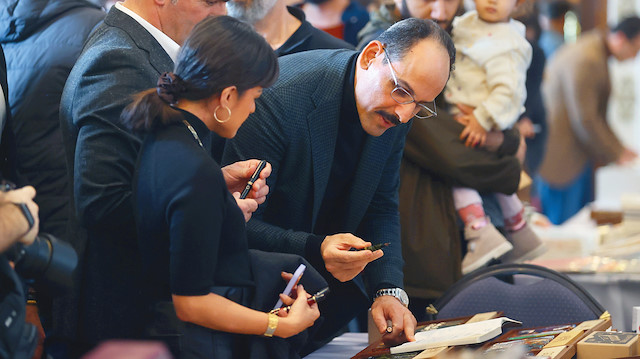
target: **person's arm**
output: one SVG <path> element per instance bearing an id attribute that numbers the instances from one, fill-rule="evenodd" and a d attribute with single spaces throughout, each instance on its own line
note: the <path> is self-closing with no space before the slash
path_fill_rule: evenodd
<path id="1" fill-rule="evenodd" d="M 82 74 L 75 86 L 66 90 L 75 92 L 62 97 L 70 101 L 61 105 L 72 108 L 70 118 L 62 119 L 71 122 L 78 130 L 75 148 L 73 188 L 76 212 L 82 224 L 89 227 L 106 225 L 115 226 L 130 221 L 133 216 L 131 201 L 131 183 L 140 144 L 140 139 L 127 130 L 119 121 L 120 113 L 131 100 L 132 95 L 153 85 L 157 80 L 156 72 L 149 64 L 141 63 L 139 55 L 132 50 L 121 50 L 106 52 L 96 57 L 89 63 L 82 63 Z"/>
<path id="2" fill-rule="evenodd" d="M 406 132 L 410 128 L 406 128 L 396 132 L 397 138 L 386 162 L 375 193 L 369 205 L 366 213 L 359 227 L 358 235 L 374 243 L 391 243 L 384 250 L 384 256 L 368 264 L 364 271 L 364 278 L 370 291 L 369 296 L 373 298 L 377 290 L 391 288 L 403 288 L 403 268 L 404 264 L 400 238 L 400 223 L 398 207 L 399 200 L 398 193 L 400 180 L 399 173 Z M 387 344 L 396 344 L 408 340 L 415 341 L 414 334 L 416 320 L 409 310 L 395 297 L 384 295 L 375 299 L 372 308 L 372 317 L 380 333 L 386 333 L 387 320 L 392 320 L 392 332 L 382 336 Z"/>
<path id="3" fill-rule="evenodd" d="M 16 190 L 0 193 L 0 253 L 2 253 L 16 242 L 19 242 L 28 245 L 33 242 L 38 232 L 39 227 L 38 206 L 33 200 L 36 192 L 34 188 L 30 186 L 26 186 Z M 22 203 L 26 204 L 29 213 L 24 213 L 22 208 L 17 205 Z M 32 217 L 33 225 L 31 226 L 26 216 Z"/>
<path id="4" fill-rule="evenodd" d="M 219 331 L 242 334 L 262 335 L 266 332 L 269 321 L 268 314 L 243 306 L 216 294 L 211 293 L 201 296 L 187 296 L 173 295 L 172 297 L 177 316 L 181 320 Z M 278 317 L 277 324 L 273 335 L 285 338 L 295 335 L 311 326 L 319 316 L 319 311 L 316 303 L 309 305 L 307 301 L 307 293 L 301 285 L 297 285 L 297 297 L 286 317 Z"/>
<path id="5" fill-rule="evenodd" d="M 481 192 L 496 192 L 510 194 L 516 191 L 519 183 L 521 168 L 519 161 L 513 156 L 505 156 L 495 152 L 467 147 L 460 141 L 459 136 L 463 126 L 450 118 L 445 118 L 439 114 L 437 118 L 424 121 L 414 121 L 407 137 L 404 152 L 404 159 L 410 161 L 443 180 L 459 186 L 474 188 Z M 511 147 L 516 147 L 520 140 L 519 136 L 514 136 Z"/>
<path id="6" fill-rule="evenodd" d="M 213 162 L 205 158 L 195 156 L 180 168 L 180 175 L 175 175 L 174 168 L 170 164 L 185 154 L 177 154 L 168 156 L 166 163 L 151 164 L 155 176 L 143 185 L 151 185 L 157 188 L 159 184 L 170 184 L 162 189 L 168 200 L 163 216 L 167 218 L 170 241 L 170 284 L 174 306 L 179 319 L 217 330 L 235 333 L 259 335 L 265 333 L 269 322 L 268 315 L 243 306 L 216 294 L 210 293 L 210 289 L 216 285 L 216 274 L 220 272 L 218 260 L 221 256 L 247 256 L 242 246 L 236 247 L 235 251 L 222 253 L 225 241 L 245 240 L 222 235 L 224 227 L 234 224 L 243 225 L 234 218 L 237 214 L 232 207 L 224 178 Z M 306 302 L 307 294 L 299 285 L 298 292 L 299 300 L 293 304 L 288 316 L 280 319 L 274 334 L 283 337 L 292 336 L 312 325 L 319 315 L 317 305 L 309 306 Z M 249 268 L 239 267 L 234 272 L 248 274 Z M 245 231 L 239 231 L 238 236 L 243 236 Z"/>

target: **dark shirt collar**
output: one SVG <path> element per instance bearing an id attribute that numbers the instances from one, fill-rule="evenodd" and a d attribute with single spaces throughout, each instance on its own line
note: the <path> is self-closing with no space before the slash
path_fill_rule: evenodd
<path id="1" fill-rule="evenodd" d="M 340 118 L 349 121 L 353 121 L 360 123 L 359 115 L 358 115 L 355 98 L 355 90 L 354 86 L 356 63 L 360 54 L 353 56 L 347 68 L 343 86 L 343 94 L 341 104 L 341 109 Z"/>
<path id="2" fill-rule="evenodd" d="M 298 47 L 308 39 L 312 34 L 312 25 L 307 21 L 304 13 L 302 9 L 295 7 L 291 6 L 287 6 L 287 9 L 291 15 L 297 18 L 301 23 L 300 27 L 289 37 L 286 42 L 275 51 L 277 56 L 282 56 L 282 54 L 287 54 L 291 52 L 298 52 L 292 50 Z"/>

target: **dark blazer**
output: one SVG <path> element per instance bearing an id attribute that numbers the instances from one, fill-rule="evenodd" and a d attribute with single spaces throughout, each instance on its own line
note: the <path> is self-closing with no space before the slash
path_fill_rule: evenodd
<path id="1" fill-rule="evenodd" d="M 1 135 L 0 148 L 0 173 L 3 179 L 15 181 L 15 169 L 14 165 L 15 149 L 15 140 L 10 126 L 6 125 L 11 122 L 11 117 L 9 103 L 9 91 L 7 81 L 6 63 L 3 49 L 0 45 L 0 83 L 2 86 L 4 97 L 6 113 L 4 128 L 0 128 Z"/>
<path id="2" fill-rule="evenodd" d="M 130 96 L 155 85 L 160 74 L 173 69 L 173 62 L 153 37 L 132 18 L 113 7 L 102 23 L 89 38 L 67 81 L 61 102 L 61 122 L 67 155 L 67 163 L 73 176 L 73 203 L 80 225 L 86 229 L 86 243 L 79 235 L 74 243 L 81 256 L 82 273 L 79 332 L 89 342 L 112 337 L 135 337 L 139 334 L 143 301 L 140 297 L 140 265 L 131 197 L 131 186 L 140 140 L 126 129 L 119 121 L 120 113 L 130 101 Z"/>
<path id="3" fill-rule="evenodd" d="M 256 110 L 239 130 L 235 138 L 227 142 L 223 159 L 224 164 L 250 158 L 266 159 L 272 164 L 273 172 L 267 180 L 270 190 L 268 197 L 248 223 L 249 245 L 254 248 L 305 255 L 307 242 L 312 237 L 329 178 L 336 141 L 345 74 L 349 63 L 357 53 L 350 50 L 314 50 L 291 55 L 280 58 L 280 77 L 274 86 L 265 90 L 256 103 Z M 344 230 L 374 243 L 391 242 L 382 258 L 367 265 L 363 276 L 372 292 L 381 282 L 402 288 L 403 282 L 398 206 L 399 167 L 406 134 L 410 126 L 402 125 L 388 130 L 380 137 L 367 136 L 349 197 L 343 201 L 348 210 Z"/>

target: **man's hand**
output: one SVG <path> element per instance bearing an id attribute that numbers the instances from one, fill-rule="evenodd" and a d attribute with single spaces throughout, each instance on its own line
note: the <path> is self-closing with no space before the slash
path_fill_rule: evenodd
<path id="1" fill-rule="evenodd" d="M 231 193 L 238 192 L 242 192 L 250 178 L 258 166 L 261 160 L 252 159 L 251 160 L 241 161 L 233 163 L 222 168 L 223 175 L 228 189 Z M 271 173 L 272 167 L 268 162 L 266 166 L 261 172 L 258 180 L 255 181 L 247 197 L 255 200 L 258 204 L 262 204 L 266 199 L 269 189 L 266 183 L 266 179 Z"/>
<path id="2" fill-rule="evenodd" d="M 385 255 L 382 250 L 377 250 L 373 252 L 369 250 L 354 251 L 350 251 L 351 248 L 361 249 L 371 245 L 371 242 L 366 242 L 359 238 L 349 233 L 341 233 L 325 237 L 321 245 L 321 254 L 325 264 L 327 271 L 340 281 L 344 282 L 352 279 L 360 273 L 368 263 Z"/>
<path id="3" fill-rule="evenodd" d="M 528 139 L 533 138 L 534 138 L 536 134 L 535 129 L 533 123 L 529 117 L 522 117 L 516 124 L 516 126 L 521 135 Z"/>
<path id="4" fill-rule="evenodd" d="M 18 238 L 18 241 L 26 245 L 30 245 L 34 240 L 38 233 L 39 227 L 39 215 L 38 217 L 39 207 L 33 200 L 36 194 L 35 189 L 31 186 L 27 186 L 7 192 L 1 193 L 0 202 L 25 203 L 27 206 L 34 220 L 34 226 L 28 231 L 28 223 L 24 217 L 23 219 L 25 224 L 23 233 L 26 232 L 22 237 Z"/>
<path id="5" fill-rule="evenodd" d="M 252 213 L 256 211 L 258 207 L 258 202 L 254 199 L 248 198 L 244 199 L 240 199 L 240 192 L 235 192 L 232 194 L 235 199 L 238 206 L 241 210 L 247 223 L 251 219 Z"/>
<path id="6" fill-rule="evenodd" d="M 387 345 L 396 345 L 408 341 L 415 341 L 415 329 L 417 322 L 412 313 L 396 298 L 392 296 L 384 295 L 375 299 L 371 309 L 372 318 L 378 330 L 382 336 L 383 342 Z M 393 329 L 391 333 L 387 333 L 387 320 L 391 320 Z"/>

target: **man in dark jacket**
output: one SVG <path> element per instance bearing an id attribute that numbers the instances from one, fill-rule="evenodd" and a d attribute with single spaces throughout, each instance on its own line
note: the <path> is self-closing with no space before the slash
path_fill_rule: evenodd
<path id="1" fill-rule="evenodd" d="M 63 240 L 74 242 L 75 235 L 68 232 L 69 208 L 70 199 L 68 186 L 70 182 L 66 167 L 59 117 L 59 104 L 65 82 L 90 32 L 105 16 L 104 11 L 97 5 L 84 0 L 0 0 L 0 42 L 5 50 L 8 83 L 11 90 L 9 100 L 12 118 L 6 130 L 11 132 L 15 139 L 15 181 L 18 186 L 31 185 L 37 188 L 38 194 L 35 200 L 40 207 L 41 229 Z M 47 293 L 37 293 L 38 305 L 43 324 L 48 333 L 48 346 L 54 338 L 70 338 L 74 336 L 75 326 L 69 325 L 77 312 L 76 304 L 68 297 L 52 300 Z"/>
<path id="2" fill-rule="evenodd" d="M 133 174 L 141 140 L 120 122 L 119 117 L 124 107 L 130 103 L 131 95 L 155 86 L 161 74 L 172 70 L 180 47 L 194 26 L 205 17 L 226 14 L 224 1 L 180 0 L 176 1 L 126 0 L 114 5 L 100 25 L 91 34 L 66 83 L 61 101 L 60 116 L 66 151 L 67 163 L 73 174 L 72 206 L 80 226 L 86 230 L 86 240 L 77 244 L 78 255 L 85 263 L 82 274 L 80 316 L 79 323 L 81 339 L 90 345 L 111 338 L 139 338 L 144 335 L 145 315 L 149 304 L 143 297 L 145 283 L 143 279 L 131 198 Z M 259 161 L 254 160 L 222 168 L 228 185 L 232 192 L 243 189 Z M 267 190 L 262 178 L 255 185 L 247 198 L 265 197 Z M 238 200 L 240 208 L 249 200 Z"/>
<path id="3" fill-rule="evenodd" d="M 463 126 L 453 120 L 448 113 L 442 95 L 436 99 L 438 117 L 425 121 L 415 121 L 407 136 L 400 172 L 399 202 L 403 259 L 405 263 L 404 271 L 405 288 L 410 298 L 410 308 L 418 320 L 426 319 L 425 306 L 432 302 L 461 277 L 461 239 L 450 189 L 453 184 L 476 189 L 481 192 L 492 192 L 510 194 L 516 191 L 519 182 L 520 166 L 517 159 L 513 157 L 520 144 L 518 131 L 490 134 L 492 144 L 484 151 L 479 151 L 466 147 L 458 138 Z M 454 16 L 462 11 L 462 0 L 395 0 L 390 4 L 383 4 L 380 9 L 371 16 L 372 21 L 359 33 L 362 43 L 375 38 L 396 21 L 409 17 L 427 18 L 435 21 L 444 29 L 449 29 Z M 485 208 L 496 228 L 503 225 L 499 207 L 491 195 L 483 199 Z"/>

